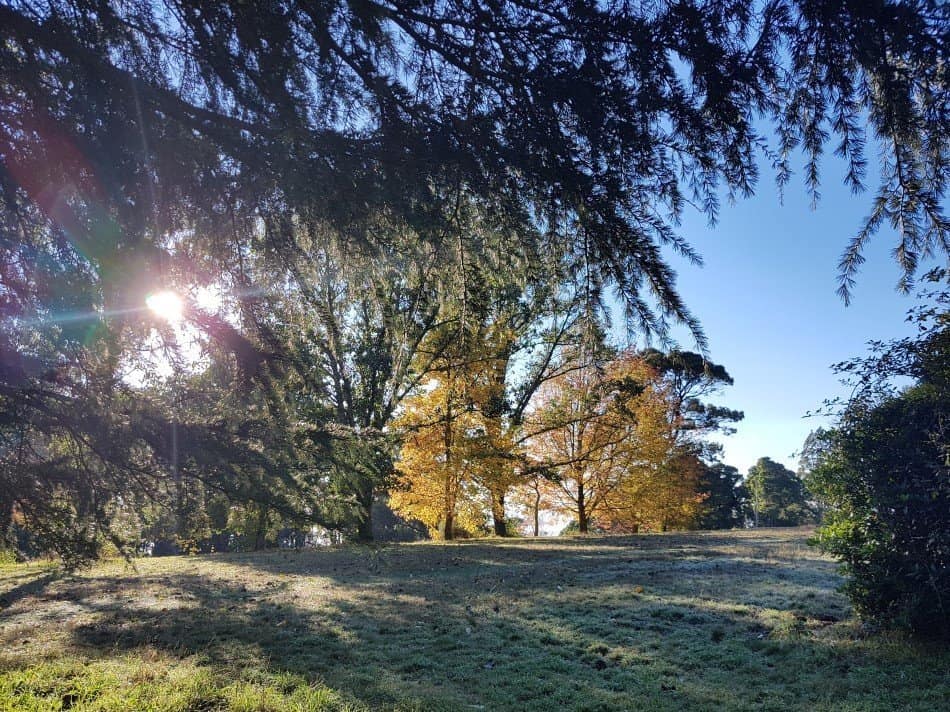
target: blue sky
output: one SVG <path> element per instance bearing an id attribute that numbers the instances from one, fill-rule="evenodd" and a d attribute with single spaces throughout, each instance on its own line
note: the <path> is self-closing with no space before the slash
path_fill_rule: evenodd
<path id="1" fill-rule="evenodd" d="M 724 439 L 724 460 L 744 473 L 759 457 L 768 456 L 796 470 L 797 452 L 808 433 L 824 421 L 803 416 L 821 405 L 824 399 L 847 392 L 830 369 L 830 364 L 867 353 L 866 341 L 910 335 L 912 328 L 903 320 L 914 299 L 895 290 L 900 271 L 889 253 L 896 242 L 895 232 L 882 229 L 869 246 L 850 307 L 846 307 L 836 294 L 837 262 L 849 238 L 858 230 L 872 203 L 869 192 L 854 196 L 840 181 L 836 166 L 829 160 L 818 206 L 812 211 L 810 198 L 794 177 L 781 202 L 770 176 L 765 170 L 756 196 L 731 206 L 724 204 L 717 226 L 710 228 L 702 214 L 685 215 L 681 232 L 704 257 L 705 267 L 698 268 L 674 257 L 680 292 L 707 332 L 712 360 L 727 367 L 736 384 L 724 390 L 717 402 L 746 412 L 736 434 Z M 688 334 L 680 330 L 674 335 L 684 348 L 695 348 Z"/>

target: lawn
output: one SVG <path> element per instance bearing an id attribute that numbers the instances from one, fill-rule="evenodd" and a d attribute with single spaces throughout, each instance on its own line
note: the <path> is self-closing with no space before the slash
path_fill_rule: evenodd
<path id="1" fill-rule="evenodd" d="M 805 529 L 759 531 L 392 545 L 371 550 L 354 548 L 161 558 L 105 563 L 71 577 L 39 565 L 0 567 L 0 710 L 619 710 L 936 710 L 950 707 L 950 652 L 864 627 L 852 617 L 834 565 L 807 546 Z"/>

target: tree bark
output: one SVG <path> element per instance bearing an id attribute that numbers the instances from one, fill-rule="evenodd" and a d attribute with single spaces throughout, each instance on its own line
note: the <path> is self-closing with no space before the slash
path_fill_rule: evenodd
<path id="1" fill-rule="evenodd" d="M 541 495 L 539 490 L 535 490 L 534 517 L 534 536 L 537 537 L 539 536 L 539 517 L 540 503 Z"/>
<path id="2" fill-rule="evenodd" d="M 505 492 L 491 492 L 491 504 L 494 532 L 496 536 L 506 537 L 509 533 L 507 527 L 505 512 Z"/>
<path id="3" fill-rule="evenodd" d="M 442 538 L 447 541 L 454 539 L 454 513 L 450 512 L 446 512 L 442 525 Z"/>
<path id="4" fill-rule="evenodd" d="M 579 485 L 578 490 L 577 504 L 578 506 L 578 527 L 579 533 L 584 534 L 588 533 L 588 514 L 586 508 L 585 495 L 584 490 L 582 485 Z"/>
<path id="5" fill-rule="evenodd" d="M 454 534 L 455 487 L 452 480 L 455 476 L 452 469 L 453 465 L 453 450 L 454 438 L 452 418 L 453 414 L 451 400 L 446 401 L 446 413 L 443 437 L 443 444 L 445 456 L 444 509 L 443 540 L 453 540 Z"/>
<path id="6" fill-rule="evenodd" d="M 362 511 L 362 515 L 358 524 L 357 533 L 357 543 L 371 543 L 374 539 L 372 523 L 373 486 L 364 486 L 359 489 L 357 493 L 357 500 Z"/>
<path id="7" fill-rule="evenodd" d="M 268 510 L 264 505 L 259 506 L 258 515 L 257 528 L 255 536 L 254 550 L 260 550 L 266 543 L 266 531 Z"/>

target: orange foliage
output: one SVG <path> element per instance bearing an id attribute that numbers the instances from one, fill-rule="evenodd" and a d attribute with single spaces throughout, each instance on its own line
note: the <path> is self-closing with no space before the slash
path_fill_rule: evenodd
<path id="1" fill-rule="evenodd" d="M 547 469 L 551 483 L 548 488 L 554 510 L 575 517 L 581 532 L 587 531 L 593 519 L 602 528 L 629 531 L 688 526 L 697 513 L 701 498 L 697 494 L 699 470 L 695 457 L 677 445 L 678 416 L 674 401 L 657 372 L 633 353 L 624 353 L 600 368 L 585 363 L 543 386 L 529 425 L 533 431 L 528 450 L 536 465 Z"/>

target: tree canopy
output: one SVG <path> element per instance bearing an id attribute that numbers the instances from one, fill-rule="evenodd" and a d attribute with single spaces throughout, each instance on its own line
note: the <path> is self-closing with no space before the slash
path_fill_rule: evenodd
<path id="1" fill-rule="evenodd" d="M 704 351 L 703 331 L 678 294 L 668 252 L 700 258 L 676 231 L 685 210 L 697 209 L 715 221 L 722 202 L 757 190 L 761 165 L 771 165 L 782 188 L 803 155 L 805 189 L 818 199 L 821 157 L 831 149 L 845 160 L 847 183 L 857 191 L 875 185 L 868 217 L 842 255 L 841 290 L 846 298 L 869 238 L 885 224 L 895 228 L 902 286 L 910 286 L 920 260 L 948 250 L 948 223 L 941 207 L 947 180 L 949 8 L 938 2 L 601 2 L 418 0 L 225 2 L 163 0 L 0 2 L 0 468 L 18 496 L 17 508 L 70 533 L 63 541 L 89 541 L 135 493 L 157 498 L 170 477 L 187 479 L 228 497 L 266 499 L 266 507 L 325 521 L 366 520 L 375 487 L 390 470 L 380 431 L 419 380 L 417 350 L 439 314 L 473 315 L 503 286 L 518 292 L 508 304 L 551 307 L 568 290 L 587 316 L 604 312 L 611 289 L 622 303 L 627 330 L 664 334 L 672 322 L 685 322 Z M 188 368 L 177 328 L 161 324 L 143 308 L 147 295 L 168 288 L 185 296 L 183 318 L 211 375 Z M 128 378 L 148 348 L 175 355 L 180 387 L 169 392 L 152 373 L 145 389 Z M 692 409 L 691 421 L 702 429 L 730 421 L 733 414 Z M 226 306 L 217 312 L 200 306 L 201 289 L 220 291 Z M 523 410 L 541 381 L 529 377 L 520 396 L 506 398 Z M 531 374 L 540 375 L 554 356 L 541 346 Z M 553 309 L 529 333 L 557 330 Z M 357 449 L 376 462 L 369 469 L 352 466 Z M 319 486 L 320 497 L 301 499 L 302 486 Z M 671 380 L 696 369 L 671 363 Z M 868 153 L 880 153 L 880 166 L 869 169 Z"/>
<path id="2" fill-rule="evenodd" d="M 812 517 L 804 484 L 795 473 L 767 457 L 762 457 L 750 468 L 745 484 L 749 492 L 756 526 L 796 526 L 809 522 Z"/>
<path id="3" fill-rule="evenodd" d="M 6 215 L 20 234 L 61 233 L 69 252 L 99 278 L 107 309 L 134 303 L 141 276 L 162 280 L 164 256 L 179 238 L 224 244 L 264 216 L 270 243 L 285 237 L 289 219 L 330 223 L 344 239 L 375 243 L 370 225 L 382 215 L 438 241 L 450 233 L 459 189 L 467 191 L 526 240 L 564 244 L 595 281 L 609 281 L 620 292 L 635 322 L 657 328 L 667 316 L 691 321 L 660 251 L 662 244 L 695 255 L 673 229 L 683 210 L 692 203 L 715 219 L 721 195 L 748 195 L 757 185 L 759 155 L 775 164 L 780 185 L 789 181 L 796 147 L 805 152 L 805 187 L 818 197 L 820 159 L 829 143 L 848 163 L 847 182 L 858 190 L 868 178 L 866 143 L 883 151 L 879 186 L 870 215 L 842 260 L 842 287 L 848 288 L 869 235 L 889 219 L 899 231 L 898 259 L 909 282 L 921 257 L 946 246 L 947 222 L 940 208 L 946 181 L 948 9 L 939 2 L 676 2 L 659 5 L 624 3 L 497 2 L 489 9 L 472 0 L 260 3 L 139 0 L 126 3 L 57 1 L 0 5 L 0 131 Z M 661 310 L 653 314 L 642 288 L 654 294 Z"/>

